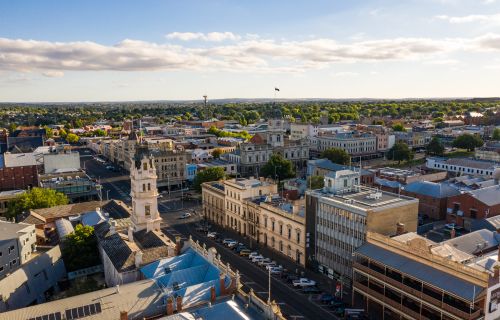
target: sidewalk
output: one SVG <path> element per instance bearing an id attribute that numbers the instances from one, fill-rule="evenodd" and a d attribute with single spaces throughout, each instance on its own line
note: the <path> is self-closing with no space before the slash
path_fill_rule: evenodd
<path id="1" fill-rule="evenodd" d="M 295 273 L 300 276 L 316 281 L 317 287 L 324 292 L 335 295 L 336 281 L 326 276 L 308 269 L 307 269 L 292 261 L 286 256 L 262 244 L 258 244 L 254 241 L 252 241 L 252 246 L 250 246 L 250 241 L 248 237 L 244 237 L 238 234 L 236 231 L 223 228 L 219 226 L 212 225 L 211 231 L 216 231 L 225 237 L 231 238 L 246 245 L 251 251 L 257 251 L 265 257 L 275 261 L 279 265 L 281 265 L 291 273 Z M 343 293 L 343 300 L 347 305 L 351 305 L 351 298 L 350 293 Z"/>

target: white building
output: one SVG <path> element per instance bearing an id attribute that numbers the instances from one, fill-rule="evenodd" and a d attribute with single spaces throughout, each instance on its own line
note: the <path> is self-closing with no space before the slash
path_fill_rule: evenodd
<path id="1" fill-rule="evenodd" d="M 291 123 L 290 140 L 297 140 L 310 138 L 312 137 L 316 137 L 318 134 L 319 127 L 316 125 L 304 123 Z"/>
<path id="2" fill-rule="evenodd" d="M 491 177 L 495 169 L 500 167 L 500 164 L 495 162 L 482 160 L 476 160 L 468 158 L 449 158 L 451 159 L 436 157 L 428 157 L 426 163 L 426 168 L 433 169 L 445 171 L 452 172 L 458 175 L 473 175 L 478 176 Z"/>

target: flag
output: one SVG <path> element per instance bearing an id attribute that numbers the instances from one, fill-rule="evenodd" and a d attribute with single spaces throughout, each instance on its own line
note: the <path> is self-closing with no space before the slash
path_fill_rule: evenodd
<path id="1" fill-rule="evenodd" d="M 274 90 L 276 91 L 280 91 L 280 89 L 276 87 L 275 88 Z"/>

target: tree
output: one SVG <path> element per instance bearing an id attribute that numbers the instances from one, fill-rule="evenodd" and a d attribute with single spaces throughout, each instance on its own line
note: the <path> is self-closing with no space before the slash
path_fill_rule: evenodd
<path id="1" fill-rule="evenodd" d="M 260 175 L 266 177 L 272 177 L 270 178 L 281 180 L 289 178 L 295 177 L 295 172 L 291 161 L 284 159 L 281 154 L 273 154 L 267 163 L 262 167 L 260 171 Z"/>
<path id="2" fill-rule="evenodd" d="M 197 191 L 201 191 L 201 184 L 205 182 L 216 181 L 223 179 L 225 177 L 225 173 L 224 168 L 220 167 L 212 167 L 201 171 L 197 173 L 194 179 L 193 183 L 194 187 Z"/>
<path id="3" fill-rule="evenodd" d="M 215 159 L 220 158 L 221 154 L 223 154 L 223 153 L 222 149 L 218 148 L 217 148 L 212 151 L 212 155 Z"/>
<path id="4" fill-rule="evenodd" d="M 46 133 L 46 137 L 49 138 L 53 138 L 53 130 L 47 126 L 44 127 Z"/>
<path id="5" fill-rule="evenodd" d="M 68 234 L 64 239 L 62 243 L 62 253 L 67 271 L 73 271 L 93 266 L 100 264 L 99 255 L 97 247 L 97 240 L 94 234 L 94 228 L 91 226 L 85 226 L 78 224 L 72 233 Z"/>
<path id="6" fill-rule="evenodd" d="M 59 136 L 65 139 L 67 135 L 67 131 L 63 128 L 62 127 L 59 131 Z"/>
<path id="7" fill-rule="evenodd" d="M 392 127 L 393 130 L 396 131 L 402 132 L 406 132 L 406 130 L 404 126 L 400 123 L 396 123 L 398 124 L 394 124 Z"/>
<path id="8" fill-rule="evenodd" d="M 8 205 L 7 216 L 11 218 L 31 209 L 46 208 L 54 207 L 54 206 L 67 204 L 69 201 L 66 195 L 60 192 L 58 192 L 52 189 L 48 189 L 36 187 L 18 196 L 9 202 Z"/>
<path id="9" fill-rule="evenodd" d="M 324 177 L 322 176 L 311 176 L 308 178 L 307 185 L 310 189 L 316 190 L 314 189 L 320 189 L 324 187 Z"/>
<path id="10" fill-rule="evenodd" d="M 343 165 L 347 165 L 350 161 L 350 157 L 348 153 L 344 150 L 339 148 L 331 148 L 322 152 L 321 157 L 322 158 L 326 158 L 335 163 Z"/>
<path id="11" fill-rule="evenodd" d="M 426 149 L 428 155 L 442 156 L 444 153 L 444 145 L 443 145 L 438 137 L 433 137 Z"/>
<path id="12" fill-rule="evenodd" d="M 477 147 L 481 147 L 484 143 L 482 139 L 479 136 L 465 133 L 457 137 L 453 142 L 453 147 L 459 148 L 466 149 L 469 151 L 473 151 Z"/>
<path id="13" fill-rule="evenodd" d="M 79 141 L 79 137 L 76 134 L 70 133 L 66 135 L 66 141 L 71 144 L 72 143 L 76 143 Z"/>
<path id="14" fill-rule="evenodd" d="M 394 144 L 394 145 L 388 152 L 387 156 L 389 160 L 397 160 L 398 164 L 402 161 L 408 161 L 412 159 L 413 158 L 413 154 L 406 143 L 405 143 L 401 141 Z"/>
<path id="15" fill-rule="evenodd" d="M 17 127 L 16 123 L 10 123 L 8 129 L 10 134 L 12 134 L 17 128 Z"/>
<path id="16" fill-rule="evenodd" d="M 492 135 L 492 139 L 498 141 L 500 140 L 500 128 L 495 128 Z"/>
<path id="17" fill-rule="evenodd" d="M 94 130 L 93 133 L 94 136 L 102 137 L 106 136 L 106 131 L 102 129 L 96 129 L 98 130 Z"/>

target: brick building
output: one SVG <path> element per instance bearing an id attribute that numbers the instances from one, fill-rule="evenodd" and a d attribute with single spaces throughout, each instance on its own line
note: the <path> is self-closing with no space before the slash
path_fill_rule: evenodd
<path id="1" fill-rule="evenodd" d="M 447 201 L 449 197 L 459 195 L 460 191 L 445 183 L 437 183 L 426 181 L 416 181 L 405 186 L 401 191 L 402 194 L 419 199 L 419 214 L 426 215 L 430 218 L 436 220 L 441 220 L 445 219 L 446 215 Z"/>
<path id="2" fill-rule="evenodd" d="M 449 222 L 454 222 L 458 225 L 463 227 L 469 231 L 471 228 L 471 224 L 476 220 L 500 215 L 500 187 L 497 180 L 497 184 L 489 187 L 470 191 L 448 198 L 447 203 L 447 211 L 446 220 Z"/>
<path id="3" fill-rule="evenodd" d="M 34 187 L 38 186 L 38 170 L 36 165 L 32 165 L 30 166 L 8 167 L 0 167 L 0 191 L 4 191 L 18 189 L 25 189 Z"/>

